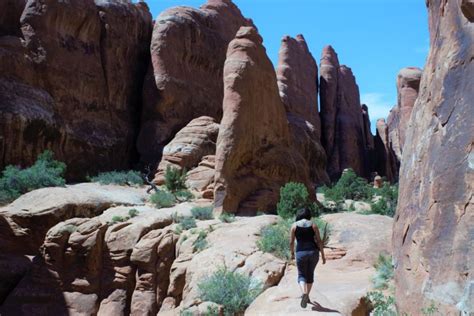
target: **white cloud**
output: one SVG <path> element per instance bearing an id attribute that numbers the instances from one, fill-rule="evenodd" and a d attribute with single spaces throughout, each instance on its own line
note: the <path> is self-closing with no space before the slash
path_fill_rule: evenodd
<path id="1" fill-rule="evenodd" d="M 382 118 L 386 119 L 392 107 L 396 104 L 396 100 L 394 100 L 390 97 L 383 93 L 372 92 L 370 93 L 365 93 L 361 94 L 361 103 L 367 105 L 369 112 L 369 116 L 371 120 L 371 128 L 373 133 L 375 134 L 376 123 L 377 119 Z"/>

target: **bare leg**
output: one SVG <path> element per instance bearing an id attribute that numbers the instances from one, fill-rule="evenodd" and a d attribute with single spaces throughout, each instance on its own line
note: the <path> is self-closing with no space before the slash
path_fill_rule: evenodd
<path id="1" fill-rule="evenodd" d="M 307 294 L 307 290 L 306 283 L 302 281 L 299 282 L 300 289 L 302 293 L 303 294 Z"/>

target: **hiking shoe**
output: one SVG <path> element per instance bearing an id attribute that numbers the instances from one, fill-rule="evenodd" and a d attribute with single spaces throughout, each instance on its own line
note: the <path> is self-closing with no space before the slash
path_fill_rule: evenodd
<path id="1" fill-rule="evenodd" d="M 301 300 L 300 304 L 302 308 L 306 308 L 307 306 L 308 301 L 309 303 L 309 296 L 307 294 L 303 294 Z"/>

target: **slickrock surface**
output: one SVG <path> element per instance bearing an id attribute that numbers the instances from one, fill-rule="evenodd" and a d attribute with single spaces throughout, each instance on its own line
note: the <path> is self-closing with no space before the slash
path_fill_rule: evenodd
<path id="1" fill-rule="evenodd" d="M 466 18 L 461 1 L 430 0 L 429 5 L 430 52 L 421 82 L 420 93 L 413 109 L 406 133 L 400 176 L 400 191 L 393 236 L 395 267 L 396 298 L 399 311 L 419 315 L 421 307 L 428 307 L 433 302 L 441 315 L 474 314 L 473 248 L 474 206 L 473 195 L 474 173 L 473 147 L 474 139 L 474 115 L 472 103 L 474 99 L 474 24 Z"/>
<path id="2" fill-rule="evenodd" d="M 337 54 L 331 46 L 327 46 L 323 50 L 320 65 L 320 93 L 321 107 L 320 111 L 322 136 L 322 144 L 326 151 L 328 161 L 327 170 L 329 177 L 333 180 L 338 179 L 344 169 L 351 168 L 360 176 L 369 177 L 371 170 L 369 152 L 373 149 L 370 131 L 367 127 L 368 120 L 367 109 L 361 108 L 359 90 L 351 69 L 344 65 L 340 65 Z"/>
<path id="3" fill-rule="evenodd" d="M 164 184 L 164 175 L 168 166 L 181 170 L 185 169 L 189 171 L 198 166 L 204 156 L 215 154 L 217 137 L 219 126 L 213 118 L 204 116 L 193 120 L 177 133 L 171 142 L 164 147 L 162 159 L 158 167 L 154 182 L 159 185 Z"/>
<path id="4" fill-rule="evenodd" d="M 128 168 L 133 161 L 141 85 L 148 62 L 152 22 L 151 15 L 145 2 L 136 4 L 115 0 L 98 1 L 88 0 L 72 0 L 67 2 L 52 0 L 43 1 L 37 0 L 28 1 L 23 11 L 24 1 L 8 1 L 2 1 L 0 11 L 0 169 L 9 164 L 31 165 L 42 150 L 48 148 L 54 151 L 57 159 L 66 162 L 68 177 L 72 179 L 81 179 L 98 171 Z"/>
<path id="5" fill-rule="evenodd" d="M 147 199 L 146 189 L 138 188 L 124 187 L 112 185 L 102 185 L 95 183 L 81 183 L 83 184 L 71 185 L 63 188 L 59 187 L 45 188 L 33 191 L 23 195 L 9 205 L 0 208 L 0 248 L 2 253 L 14 253 L 34 255 L 38 253 L 38 248 L 43 242 L 47 231 L 60 222 L 75 217 L 93 217 L 99 215 L 104 211 L 114 205 L 143 205 Z"/>
<path id="6" fill-rule="evenodd" d="M 224 212 L 254 214 L 258 211 L 273 210 L 278 200 L 280 186 L 290 181 L 303 182 L 312 191 L 309 178 L 309 170 L 304 158 L 290 146 L 291 137 L 284 107 L 279 95 L 275 72 L 262 44 L 262 39 L 254 27 L 242 27 L 229 45 L 224 70 L 224 88 L 223 115 L 217 141 L 215 187 L 215 210 L 217 214 Z"/>
<path id="7" fill-rule="evenodd" d="M 177 132 L 193 119 L 205 115 L 220 121 L 222 114 L 223 84 L 222 80 L 224 63 L 228 44 L 234 37 L 239 28 L 244 25 L 252 25 L 251 21 L 244 18 L 238 8 L 229 0 L 210 0 L 199 9 L 187 7 L 180 7 L 172 8 L 161 13 L 155 22 L 153 32 L 151 47 L 152 64 L 148 70 L 143 90 L 143 109 L 140 132 L 137 145 L 143 163 L 155 163 L 159 162 L 163 148 Z"/>
<path id="8" fill-rule="evenodd" d="M 341 258 L 335 257 L 322 265 L 321 259 L 316 269 L 314 288 L 310 296 L 311 301 L 319 304 L 319 306 L 308 305 L 307 309 L 302 309 L 299 304 L 301 295 L 297 282 L 297 269 L 293 264 L 288 267 L 283 278 L 279 284 L 264 291 L 250 306 L 246 311 L 246 315 L 262 315 L 266 314 L 279 315 L 296 315 L 303 314 L 330 315 L 364 315 L 369 309 L 362 298 L 372 289 L 371 278 L 375 272 L 373 265 L 381 252 L 389 253 L 391 249 L 391 229 L 393 220 L 388 217 L 377 215 L 360 215 L 352 213 L 341 213 L 323 216 L 325 220 L 331 225 L 331 234 L 329 246 L 335 250 L 325 249 L 329 256 L 338 249 L 346 249 L 345 255 Z"/>

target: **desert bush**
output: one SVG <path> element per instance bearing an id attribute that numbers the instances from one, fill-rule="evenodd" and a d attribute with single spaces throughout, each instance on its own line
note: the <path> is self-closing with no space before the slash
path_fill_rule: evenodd
<path id="1" fill-rule="evenodd" d="M 23 194 L 33 190 L 45 187 L 63 186 L 65 185 L 65 181 L 63 177 L 67 166 L 62 162 L 57 161 L 53 159 L 53 153 L 48 150 L 45 151 L 39 155 L 36 161 L 31 167 L 24 169 L 10 165 L 5 168 L 0 179 L 0 204 L 4 204 L 9 203 Z"/>
<path id="2" fill-rule="evenodd" d="M 175 222 L 179 224 L 177 228 L 177 231 L 182 231 L 197 227 L 195 219 L 192 217 L 177 217 L 175 221 Z"/>
<path id="3" fill-rule="evenodd" d="M 343 201 L 347 199 L 362 201 L 370 201 L 373 196 L 373 191 L 372 187 L 368 184 L 367 180 L 358 176 L 352 169 L 346 169 L 343 173 L 338 181 L 331 187 L 323 186 L 319 191 L 325 194 L 325 200 L 331 200 L 337 202 Z"/>
<path id="4" fill-rule="evenodd" d="M 377 261 L 374 266 L 376 269 L 376 273 L 372 280 L 375 289 L 383 290 L 388 288 L 388 284 L 394 275 L 394 269 L 391 256 L 387 256 L 383 254 L 379 254 Z"/>
<path id="5" fill-rule="evenodd" d="M 309 207 L 313 211 L 313 215 L 318 215 L 318 210 L 316 205 L 310 201 L 308 191 L 305 185 L 301 183 L 290 182 L 282 186 L 280 190 L 280 199 L 277 205 L 277 213 L 283 218 L 291 218 L 296 215 L 297 211 L 305 207 Z"/>
<path id="6" fill-rule="evenodd" d="M 193 251 L 195 252 L 199 252 L 203 250 L 207 247 L 208 243 L 207 242 L 207 232 L 203 230 L 202 230 L 200 231 L 199 232 L 197 238 L 193 243 Z"/>
<path id="7" fill-rule="evenodd" d="M 162 208 L 171 207 L 175 205 L 176 201 L 175 196 L 171 193 L 164 190 L 160 190 L 151 195 L 150 200 L 157 208 Z"/>
<path id="8" fill-rule="evenodd" d="M 271 253 L 280 258 L 284 260 L 290 260 L 291 256 L 289 241 L 290 239 L 290 231 L 292 223 L 292 219 L 280 219 L 276 224 L 267 226 L 262 229 L 260 238 L 257 242 L 257 245 L 260 250 L 264 252 Z"/>
<path id="9" fill-rule="evenodd" d="M 111 222 L 113 224 L 114 224 L 128 220 L 129 219 L 121 216 L 116 215 L 112 217 Z"/>
<path id="10" fill-rule="evenodd" d="M 127 171 L 115 171 L 99 173 L 97 176 L 89 178 L 91 182 L 97 182 L 104 185 L 108 184 L 127 185 L 142 185 L 144 182 L 140 172 L 132 170 Z"/>
<path id="11" fill-rule="evenodd" d="M 230 271 L 222 267 L 212 274 L 198 283 L 198 289 L 201 300 L 213 302 L 223 306 L 225 315 L 235 315 L 244 311 L 260 293 L 262 289 L 261 284 L 253 280 L 252 278 L 240 273 Z"/>
<path id="12" fill-rule="evenodd" d="M 200 220 L 208 220 L 213 219 L 213 207 L 211 206 L 208 206 L 204 207 L 193 207 L 191 210 L 192 216 L 197 219 Z"/>
<path id="13" fill-rule="evenodd" d="M 376 316 L 396 316 L 398 315 L 395 308 L 395 301 L 393 296 L 385 296 L 382 292 L 378 291 L 373 291 L 368 293 L 367 292 L 366 300 L 368 300 L 373 309 L 371 315 Z"/>
<path id="14" fill-rule="evenodd" d="M 132 218 L 138 216 L 139 212 L 137 209 L 133 208 L 134 209 L 130 209 L 128 212 L 129 217 Z"/>
<path id="15" fill-rule="evenodd" d="M 186 169 L 180 170 L 174 167 L 172 167 L 168 165 L 165 172 L 165 185 L 167 189 L 171 192 L 175 192 L 179 190 L 186 189 L 185 180 L 186 182 Z"/>
<path id="16" fill-rule="evenodd" d="M 224 212 L 219 216 L 219 220 L 220 220 L 225 223 L 230 223 L 235 221 L 235 215 L 233 214 L 228 213 Z"/>
<path id="17" fill-rule="evenodd" d="M 397 206 L 398 194 L 398 185 L 392 185 L 385 183 L 382 187 L 378 189 L 374 189 L 374 194 L 380 197 L 379 199 L 371 203 L 371 211 L 368 213 L 374 214 L 378 214 L 393 217 L 395 214 Z"/>
<path id="18" fill-rule="evenodd" d="M 184 202 L 192 200 L 194 197 L 194 196 L 189 190 L 185 189 L 182 189 L 178 190 L 173 193 L 177 201 L 178 200 L 180 202 Z"/>

